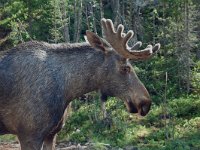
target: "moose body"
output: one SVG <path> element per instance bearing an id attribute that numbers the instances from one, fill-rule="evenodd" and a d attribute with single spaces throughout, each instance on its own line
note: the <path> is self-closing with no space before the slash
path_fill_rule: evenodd
<path id="1" fill-rule="evenodd" d="M 142 115 L 146 115 L 150 109 L 151 101 L 148 93 L 144 86 L 140 81 L 134 71 L 127 59 L 119 53 L 114 50 L 110 50 L 110 45 L 93 33 L 88 31 L 87 36 L 89 43 L 63 44 L 50 44 L 43 42 L 39 42 L 33 41 L 22 44 L 12 49 L 2 53 L 0 57 L 0 134 L 16 134 L 19 140 L 22 150 L 40 150 L 41 148 L 50 150 L 54 149 L 55 134 L 59 132 L 64 122 L 66 108 L 72 100 L 82 95 L 91 91 L 98 90 L 102 93 L 102 97 L 113 96 L 118 97 L 124 101 L 130 113 L 139 113 Z M 113 22 L 104 20 L 102 20 L 109 26 Z M 154 46 L 153 51 L 159 49 L 159 46 Z M 145 58 L 138 54 L 138 56 L 139 60 Z M 112 42 L 107 39 L 110 44 L 113 48 Z"/>

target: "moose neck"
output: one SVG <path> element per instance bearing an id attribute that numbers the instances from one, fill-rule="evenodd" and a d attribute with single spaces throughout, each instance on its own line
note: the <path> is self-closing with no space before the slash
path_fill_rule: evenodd
<path id="1" fill-rule="evenodd" d="M 98 69 L 103 63 L 104 59 L 104 54 L 101 52 L 94 49 L 90 46 L 86 44 L 80 44 L 82 45 L 73 44 L 75 45 L 70 45 L 71 47 L 66 50 L 56 50 L 56 53 L 59 55 L 58 58 L 62 58 L 61 62 L 58 63 L 62 64 L 62 70 L 64 71 L 65 85 L 64 90 L 65 88 L 65 96 L 68 101 L 70 101 L 87 93 L 93 91 L 98 90 L 100 83 L 99 83 L 101 75 Z"/>

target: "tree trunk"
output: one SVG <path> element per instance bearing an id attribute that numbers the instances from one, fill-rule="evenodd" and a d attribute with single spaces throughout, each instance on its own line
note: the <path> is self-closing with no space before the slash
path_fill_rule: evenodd
<path id="1" fill-rule="evenodd" d="M 99 1 L 100 5 L 100 13 L 101 19 L 105 17 L 104 16 L 103 4 L 102 0 Z M 103 32 L 103 28 L 101 28 L 102 37 L 106 37 L 105 36 Z"/>
<path id="2" fill-rule="evenodd" d="M 78 22 L 77 27 L 77 34 L 75 42 L 78 42 L 80 38 L 81 29 L 82 21 L 82 0 L 80 0 L 79 3 L 80 3 L 78 11 L 78 20 L 77 24 Z"/>
<path id="3" fill-rule="evenodd" d="M 119 0 L 111 0 L 111 7 L 113 11 L 113 16 L 114 24 L 115 28 L 118 24 L 120 20 L 119 17 L 120 15 L 121 17 L 120 12 L 120 7 Z"/>
<path id="4" fill-rule="evenodd" d="M 189 6 L 188 2 L 189 4 L 188 0 L 185 0 L 185 53 L 186 55 L 185 60 L 186 58 L 185 63 L 186 63 L 185 65 L 186 69 L 185 67 L 186 71 L 186 86 L 187 92 L 189 95 L 190 87 L 190 50 L 189 35 L 189 8 L 188 4 Z"/>
<path id="5" fill-rule="evenodd" d="M 77 0 L 74 0 L 74 29 L 73 42 L 77 41 L 76 40 L 77 32 L 77 26 L 78 22 L 77 24 L 78 20 L 78 19 L 77 15 L 78 17 L 77 12 Z"/>
<path id="6" fill-rule="evenodd" d="M 93 7 L 94 4 L 92 2 L 91 6 L 91 10 L 93 23 L 93 28 L 95 33 L 97 33 L 96 23 L 95 16 L 95 10 L 94 12 L 95 7 Z"/>
<path id="7" fill-rule="evenodd" d="M 133 43 L 137 42 L 137 41 L 138 37 L 137 39 L 138 29 L 137 31 L 139 24 L 140 26 L 139 20 L 139 16 L 138 7 L 136 1 L 137 0 L 131 0 L 129 1 L 130 17 L 130 22 L 128 24 L 130 25 L 130 29 L 134 31 L 134 36 L 131 41 Z"/>
<path id="8" fill-rule="evenodd" d="M 75 0 L 74 3 L 74 29 L 75 33 L 74 31 L 74 36 L 73 40 L 74 42 L 78 42 L 80 38 L 81 25 L 82 21 L 82 0 L 79 1 Z"/>
<path id="9" fill-rule="evenodd" d="M 85 10 L 86 18 L 87 30 L 91 30 L 90 29 L 89 17 L 88 14 L 89 14 L 88 7 L 90 7 L 86 4 Z"/>
<path id="10" fill-rule="evenodd" d="M 66 8 L 66 4 L 65 0 L 61 0 L 61 4 L 60 2 L 61 6 L 61 12 L 62 16 L 63 28 L 63 34 L 64 40 L 66 43 L 70 43 L 69 28 L 68 24 L 69 26 L 69 22 L 70 21 L 66 20 L 70 18 L 67 18 Z"/>

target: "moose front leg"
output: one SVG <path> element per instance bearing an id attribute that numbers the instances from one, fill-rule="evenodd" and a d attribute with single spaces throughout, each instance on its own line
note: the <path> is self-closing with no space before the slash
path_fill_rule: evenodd
<path id="1" fill-rule="evenodd" d="M 108 96 L 106 94 L 102 94 L 102 92 L 100 96 L 101 104 L 101 108 L 103 115 L 103 119 L 106 119 L 107 118 L 107 114 L 106 107 L 105 105 L 107 104 L 105 103 L 107 100 Z"/>
<path id="2" fill-rule="evenodd" d="M 20 142 L 21 150 L 41 150 L 43 142 L 42 138 L 36 138 L 37 136 L 36 137 L 32 136 L 18 136 L 18 138 Z"/>
<path id="3" fill-rule="evenodd" d="M 56 133 L 55 135 L 51 135 L 47 137 L 44 141 L 43 148 L 43 150 L 55 150 L 56 137 Z"/>
<path id="4" fill-rule="evenodd" d="M 107 94 L 105 94 L 101 93 L 100 97 L 101 103 L 101 110 L 103 114 L 103 124 L 108 127 L 111 127 L 112 123 L 112 120 L 108 114 L 106 110 L 106 102 L 108 98 Z"/>

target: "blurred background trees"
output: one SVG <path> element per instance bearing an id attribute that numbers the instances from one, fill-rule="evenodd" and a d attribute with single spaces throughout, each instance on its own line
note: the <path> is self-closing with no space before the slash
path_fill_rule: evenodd
<path id="1" fill-rule="evenodd" d="M 200 114 L 200 97 L 199 99 L 200 91 L 200 0 L 0 0 L 0 50 L 2 51 L 12 47 L 20 43 L 31 40 L 45 41 L 51 43 L 67 42 L 65 43 L 84 42 L 85 30 L 90 30 L 102 36 L 102 31 L 100 21 L 102 17 L 113 19 L 115 27 L 120 23 L 125 26 L 125 30 L 133 30 L 135 35 L 131 42 L 142 41 L 144 47 L 149 44 L 153 44 L 160 42 L 162 46 L 157 55 L 150 60 L 142 62 L 132 62 L 133 65 L 140 78 L 144 83 L 149 91 L 154 103 L 153 107 L 155 112 L 159 113 L 159 109 L 162 104 L 169 109 L 168 115 L 173 112 L 174 118 L 177 115 L 182 117 L 191 118 Z M 82 123 L 76 120 L 76 114 L 80 115 L 84 118 L 84 114 L 88 115 L 91 125 L 93 121 L 92 116 L 97 114 L 90 112 L 86 113 L 84 109 L 80 105 L 81 110 L 79 110 L 70 121 L 73 123 L 78 122 L 77 126 Z M 113 108 L 119 105 L 113 106 L 112 99 L 107 105 L 108 109 L 114 111 Z M 88 107 L 92 110 L 97 111 L 97 108 L 90 105 L 83 107 Z M 148 121 L 158 121 L 150 115 L 150 118 L 147 118 Z M 113 133 L 117 130 L 122 131 L 124 130 L 115 126 Z M 120 105 L 120 113 L 124 115 L 123 109 Z M 182 109 L 175 107 L 179 104 Z M 123 115 L 120 118 L 124 121 Z M 200 118 L 196 120 L 200 123 Z M 173 110 L 170 106 L 174 106 Z M 67 127 L 71 131 L 71 127 Z M 126 133 L 122 133 L 119 137 Z M 86 121 L 88 119 L 85 115 Z M 126 120 L 124 122 L 130 122 Z M 84 124 L 90 124 L 88 122 Z"/>

